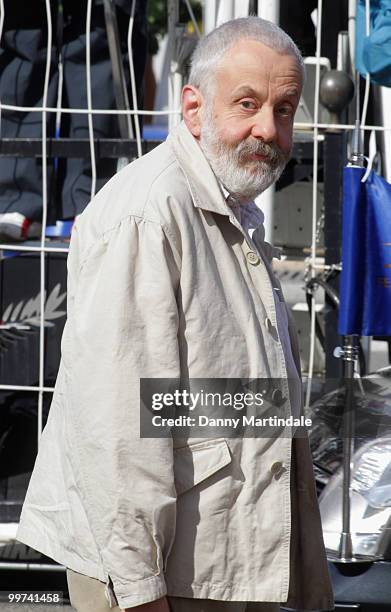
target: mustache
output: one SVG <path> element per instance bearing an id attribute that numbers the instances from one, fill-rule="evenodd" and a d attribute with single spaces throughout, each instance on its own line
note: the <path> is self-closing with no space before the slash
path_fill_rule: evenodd
<path id="1" fill-rule="evenodd" d="M 237 145 L 236 150 L 239 160 L 244 159 L 249 155 L 259 154 L 265 157 L 270 163 L 278 165 L 278 164 L 287 162 L 290 156 L 283 153 L 277 145 L 266 143 L 262 141 L 245 141 L 247 140 L 241 142 Z"/>

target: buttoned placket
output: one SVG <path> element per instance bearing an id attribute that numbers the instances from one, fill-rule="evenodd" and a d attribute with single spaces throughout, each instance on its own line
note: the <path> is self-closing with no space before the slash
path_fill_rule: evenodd
<path id="1" fill-rule="evenodd" d="M 281 340 L 278 329 L 276 309 L 273 284 L 265 262 L 261 253 L 255 244 L 239 222 L 234 214 L 229 214 L 229 221 L 241 232 L 245 240 L 243 247 L 248 269 L 253 282 L 254 286 L 266 312 L 266 316 L 263 323 L 267 333 L 275 339 L 276 345 L 276 350 L 278 351 L 282 366 L 279 375 L 284 392 L 284 397 L 290 402 L 289 386 L 287 379 L 288 375 L 285 357 Z M 290 406 L 290 413 L 293 411 Z M 274 337 L 277 333 L 277 338 Z"/>
<path id="2" fill-rule="evenodd" d="M 271 279 L 264 260 L 256 245 L 245 231 L 231 210 L 228 219 L 242 234 L 245 240 L 242 246 L 251 278 L 258 295 L 267 314 L 264 324 L 267 333 L 272 335 L 273 327 L 277 332 L 276 346 L 282 365 L 280 375 L 280 382 L 285 400 L 289 405 L 289 412 L 293 413 L 290 403 L 290 397 L 286 363 L 282 345 L 278 330 L 276 310 Z M 284 538 L 285 557 L 289 558 L 291 535 L 291 483 L 291 463 L 292 453 L 291 434 L 292 428 L 287 428 L 289 434 L 280 439 L 280 447 L 281 459 L 274 462 L 270 467 L 270 472 L 275 483 L 283 489 L 285 524 L 288 526 Z M 288 590 L 290 572 L 289 565 L 284 573 L 284 586 Z"/>
<path id="3" fill-rule="evenodd" d="M 234 214 L 229 214 L 229 221 L 241 232 L 245 239 L 244 253 L 249 271 L 258 295 L 260 298 L 267 315 L 264 321 L 264 326 L 268 334 L 273 335 L 277 334 L 276 347 L 279 353 L 282 365 L 281 371 L 279 374 L 285 390 L 285 397 L 290 399 L 289 390 L 289 386 L 287 382 L 287 367 L 282 344 L 278 329 L 276 309 L 273 284 L 265 262 L 261 253 L 255 244 L 239 222 Z M 266 290 L 267 292 L 266 301 L 265 296 Z"/>
<path id="4" fill-rule="evenodd" d="M 271 279 L 261 252 L 260 253 L 255 244 L 241 225 L 233 213 L 230 210 L 229 218 L 230 222 L 240 231 L 244 238 L 243 249 L 249 272 L 258 295 L 261 300 L 267 315 L 264 322 L 265 329 L 271 336 L 273 332 L 278 334 L 278 338 L 277 342 L 283 366 L 281 374 L 281 378 L 287 378 L 287 370 L 281 342 L 278 332 L 277 318 L 272 284 Z"/>

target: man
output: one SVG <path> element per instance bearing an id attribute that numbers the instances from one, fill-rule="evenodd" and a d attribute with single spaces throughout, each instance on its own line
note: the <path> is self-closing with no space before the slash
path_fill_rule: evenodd
<path id="1" fill-rule="evenodd" d="M 17 538 L 67 566 L 71 600 L 78 612 L 107 610 L 109 605 L 125 609 L 156 612 L 218 612 L 276 612 L 281 601 L 298 610 L 331 610 L 333 603 L 323 546 L 308 439 L 281 435 L 269 439 L 254 437 L 200 439 L 144 438 L 139 435 L 140 419 L 139 400 L 140 378 L 191 379 L 281 379 L 281 387 L 270 394 L 276 405 L 285 402 L 290 413 L 299 413 L 301 400 L 290 383 L 300 381 L 297 343 L 279 287 L 270 266 L 274 248 L 264 242 L 261 225 L 250 236 L 255 207 L 249 201 L 278 178 L 290 154 L 294 114 L 299 100 L 303 76 L 300 54 L 291 39 L 276 26 L 253 16 L 228 22 L 204 38 L 195 52 L 189 82 L 183 89 L 183 123 L 171 133 L 166 142 L 116 175 L 100 192 L 78 220 L 69 255 L 68 316 L 62 344 L 62 359 L 51 410 L 23 509 Z"/>

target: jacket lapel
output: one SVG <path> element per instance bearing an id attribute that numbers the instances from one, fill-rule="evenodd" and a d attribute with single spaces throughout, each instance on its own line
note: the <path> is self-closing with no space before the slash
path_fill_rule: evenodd
<path id="1" fill-rule="evenodd" d="M 193 200 L 195 206 L 204 210 L 228 216 L 232 214 L 223 194 L 218 181 L 202 151 L 198 143 L 188 129 L 183 121 L 171 131 L 167 139 L 168 143 L 172 148 L 176 158 L 187 180 Z"/>

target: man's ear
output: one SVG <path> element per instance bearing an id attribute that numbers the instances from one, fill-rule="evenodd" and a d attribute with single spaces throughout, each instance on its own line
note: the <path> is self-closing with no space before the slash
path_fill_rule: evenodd
<path id="1" fill-rule="evenodd" d="M 183 118 L 187 127 L 195 138 L 199 139 L 201 131 L 201 110 L 203 102 L 203 97 L 197 88 L 191 85 L 184 85 L 181 98 Z"/>

